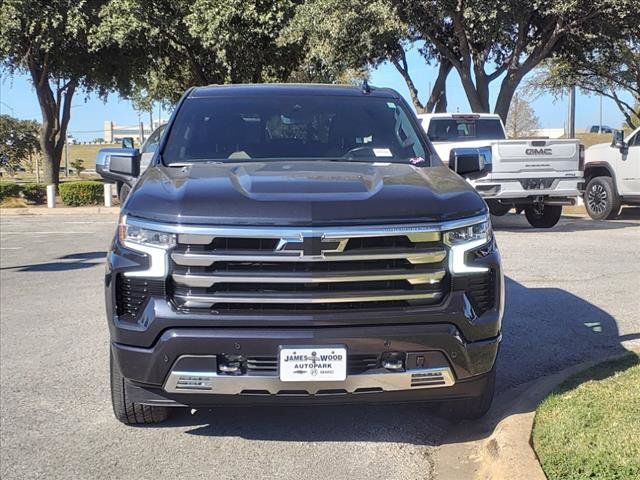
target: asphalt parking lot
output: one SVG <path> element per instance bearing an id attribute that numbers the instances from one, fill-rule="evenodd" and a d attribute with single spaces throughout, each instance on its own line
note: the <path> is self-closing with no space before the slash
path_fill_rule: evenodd
<path id="1" fill-rule="evenodd" d="M 445 437 L 450 425 L 423 406 L 216 409 L 194 413 L 182 412 L 162 427 L 127 428 L 113 419 L 109 398 L 108 361 L 108 334 L 105 322 L 102 285 L 105 254 L 114 229 L 116 216 L 44 216 L 0 216 L 0 476 L 4 479 L 51 478 L 209 478 L 230 479 L 291 478 L 433 479 L 435 450 Z M 530 229 L 523 217 L 509 216 L 494 220 L 507 278 L 507 308 L 504 324 L 504 340 L 499 360 L 499 391 L 588 359 L 596 359 L 623 349 L 622 342 L 640 337 L 640 209 L 626 209 L 621 219 L 603 224 L 579 217 L 564 217 L 556 228 L 544 231 Z"/>

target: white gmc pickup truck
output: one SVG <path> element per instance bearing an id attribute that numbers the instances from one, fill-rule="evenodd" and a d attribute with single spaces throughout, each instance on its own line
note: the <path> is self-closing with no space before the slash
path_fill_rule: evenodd
<path id="1" fill-rule="evenodd" d="M 499 116 L 494 114 L 472 114 L 440 113 L 418 115 L 426 132 L 441 159 L 452 166 L 456 162 L 462 162 L 466 154 L 481 153 L 485 156 L 485 168 L 482 174 L 468 180 L 486 201 L 493 215 L 504 215 L 512 208 L 524 212 L 529 223 L 535 228 L 551 228 L 559 221 L 563 205 L 574 205 L 580 193 L 578 186 L 583 180 L 584 146 L 576 139 L 519 139 L 507 140 L 504 126 Z"/>

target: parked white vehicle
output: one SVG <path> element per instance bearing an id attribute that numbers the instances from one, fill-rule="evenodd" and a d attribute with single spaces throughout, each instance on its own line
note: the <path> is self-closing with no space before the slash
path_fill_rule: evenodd
<path id="1" fill-rule="evenodd" d="M 574 205 L 580 195 L 579 186 L 583 179 L 584 146 L 576 139 L 519 139 L 507 140 L 504 126 L 499 116 L 494 114 L 471 114 L 440 113 L 418 115 L 440 158 L 446 163 L 463 161 L 465 153 L 482 151 L 485 157 L 486 167 L 482 174 L 468 180 L 486 201 L 493 215 L 505 215 L 512 207 L 519 211 L 524 210 L 527 219 L 532 226 L 539 228 L 552 228 L 560 219 L 563 205 Z"/>
<path id="2" fill-rule="evenodd" d="M 623 205 L 640 205 L 640 128 L 638 128 L 625 139 L 622 131 L 614 131 L 611 144 L 604 143 L 593 146 L 586 150 L 584 202 L 587 212 L 594 220 L 613 219 L 618 215 Z"/>

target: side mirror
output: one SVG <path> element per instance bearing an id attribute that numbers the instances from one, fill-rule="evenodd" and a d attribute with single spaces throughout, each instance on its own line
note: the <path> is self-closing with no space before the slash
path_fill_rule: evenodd
<path id="1" fill-rule="evenodd" d="M 491 171 L 492 163 L 490 147 L 482 147 L 478 148 L 460 148 L 452 149 L 450 153 L 449 164 L 450 168 L 463 177 L 472 179 L 482 177 Z"/>
<path id="2" fill-rule="evenodd" d="M 626 150 L 627 146 L 626 142 L 624 140 L 624 132 L 621 130 L 614 130 L 613 133 L 612 141 L 611 146 L 618 149 L 622 151 Z"/>
<path id="3" fill-rule="evenodd" d="M 104 179 L 112 181 L 120 182 L 132 185 L 140 174 L 140 154 L 138 149 L 116 148 L 108 148 L 99 150 L 96 159 L 96 172 L 100 174 Z"/>
<path id="4" fill-rule="evenodd" d="M 134 147 L 134 138 L 132 137 L 123 137 L 122 140 L 121 145 L 123 149 L 133 149 Z"/>

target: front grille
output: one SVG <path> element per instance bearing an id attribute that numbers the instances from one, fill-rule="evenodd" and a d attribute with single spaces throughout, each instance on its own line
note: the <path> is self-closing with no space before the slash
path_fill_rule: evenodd
<path id="1" fill-rule="evenodd" d="M 165 297 L 166 293 L 164 280 L 152 280 L 134 277 L 129 277 L 119 274 L 116 278 L 116 311 L 121 320 L 130 321 L 135 320 L 140 312 L 144 307 L 151 296 Z"/>
<path id="2" fill-rule="evenodd" d="M 177 308 L 189 311 L 237 312 L 255 313 L 263 311 L 277 313 L 296 311 L 314 312 L 351 309 L 379 309 L 438 304 L 443 300 L 448 283 L 446 264 L 447 250 L 441 241 L 440 233 L 409 230 L 408 234 L 398 234 L 391 226 L 380 232 L 369 234 L 353 233 L 329 237 L 313 232 L 309 235 L 287 229 L 284 233 L 253 230 L 253 236 L 229 237 L 200 234 L 179 234 L 177 247 L 171 253 L 170 295 Z"/>
<path id="3" fill-rule="evenodd" d="M 468 286 L 467 293 L 470 301 L 475 312 L 478 316 L 481 315 L 493 307 L 495 303 L 495 275 L 492 269 L 485 273 L 478 275 L 470 276 L 468 280 Z"/>

